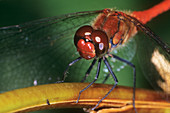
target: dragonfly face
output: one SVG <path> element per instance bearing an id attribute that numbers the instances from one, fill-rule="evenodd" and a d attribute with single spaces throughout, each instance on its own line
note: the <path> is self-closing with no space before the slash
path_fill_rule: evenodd
<path id="1" fill-rule="evenodd" d="M 80 28 L 79 28 L 76 33 L 74 39 L 74 44 L 76 45 L 77 49 L 77 50 L 80 54 L 80 56 L 86 59 L 91 59 L 95 57 L 100 57 L 108 51 L 109 45 L 108 37 L 107 37 L 106 33 L 100 30 L 95 30 L 90 26 L 84 26 Z"/>

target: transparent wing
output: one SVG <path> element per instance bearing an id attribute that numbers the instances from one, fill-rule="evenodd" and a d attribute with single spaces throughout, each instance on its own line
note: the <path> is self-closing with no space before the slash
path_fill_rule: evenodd
<path id="1" fill-rule="evenodd" d="M 129 16 L 127 16 L 127 20 L 128 19 L 135 24 L 135 26 L 141 30 L 151 38 L 145 37 L 136 38 L 137 46 L 137 53 L 136 53 L 141 69 L 142 69 L 145 76 L 153 87 L 155 89 L 159 91 L 163 91 L 167 94 L 165 98 L 167 99 L 169 98 L 168 96 L 170 93 L 170 87 L 169 89 L 170 83 L 169 79 L 170 77 L 170 72 L 168 68 L 170 67 L 170 46 L 167 44 L 161 41 L 160 37 L 158 36 L 154 33 L 146 26 L 144 25 L 134 18 Z"/>
<path id="2" fill-rule="evenodd" d="M 96 16 L 100 11 L 95 11 L 91 12 L 82 12 L 70 14 L 59 17 L 55 17 L 43 19 L 37 21 L 29 22 L 24 24 L 0 28 L 0 91 L 5 91 L 17 88 L 20 88 L 30 86 L 34 84 L 38 84 L 49 83 L 53 83 L 60 79 L 63 74 L 65 68 L 68 63 L 77 57 L 76 50 L 73 43 L 73 39 L 75 31 L 81 26 L 85 24 L 87 25 L 91 23 Z"/>
<path id="3" fill-rule="evenodd" d="M 168 94 L 170 94 L 170 80 L 169 82 L 170 72 L 169 70 L 170 66 L 170 54 L 163 50 L 159 44 L 155 43 L 151 40 L 150 41 L 147 37 L 141 36 L 143 37 L 138 37 L 138 40 L 136 37 L 137 47 L 137 58 L 139 62 L 140 66 L 140 68 L 144 71 L 142 71 L 145 76 L 154 89 L 159 91 L 163 91 L 167 93 Z"/>

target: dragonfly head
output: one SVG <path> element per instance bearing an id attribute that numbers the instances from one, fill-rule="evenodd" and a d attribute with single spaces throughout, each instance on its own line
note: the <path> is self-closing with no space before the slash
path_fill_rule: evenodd
<path id="1" fill-rule="evenodd" d="M 79 28 L 76 32 L 76 33 L 74 37 L 74 43 L 77 48 L 78 53 L 79 51 L 80 56 L 88 60 L 93 58 L 96 57 L 100 57 L 104 55 L 108 50 L 109 46 L 109 43 L 108 38 L 105 32 L 101 30 L 95 30 L 90 26 L 86 26 L 88 25 L 84 26 L 83 26 Z"/>

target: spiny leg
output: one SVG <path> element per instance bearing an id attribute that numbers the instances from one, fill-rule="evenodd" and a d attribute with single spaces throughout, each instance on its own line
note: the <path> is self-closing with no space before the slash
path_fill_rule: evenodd
<path id="1" fill-rule="evenodd" d="M 59 82 L 64 82 L 66 75 L 67 72 L 70 66 L 71 66 L 75 63 L 82 59 L 82 57 L 79 57 L 77 58 L 70 63 L 69 64 L 65 70 L 64 72 L 62 81 Z"/>
<path id="2" fill-rule="evenodd" d="M 96 106 L 91 109 L 94 110 L 102 101 L 103 100 L 105 99 L 116 86 L 118 82 L 118 81 L 115 75 L 112 70 L 110 65 L 105 56 L 103 56 L 103 60 L 110 73 L 114 79 L 115 83 L 114 85 L 104 97 L 100 100 Z"/>
<path id="3" fill-rule="evenodd" d="M 77 104 L 80 98 L 81 93 L 91 86 L 98 78 L 100 70 L 101 65 L 101 61 L 102 59 L 101 57 L 98 61 L 97 72 L 94 80 L 86 87 L 79 92 L 79 95 L 77 100 L 76 102 Z"/>
<path id="4" fill-rule="evenodd" d="M 136 70 L 135 65 L 130 62 L 115 55 L 111 54 L 109 54 L 109 56 L 121 61 L 127 64 L 133 68 L 133 87 L 134 85 L 133 90 L 133 106 L 136 113 L 137 113 L 137 111 L 135 107 L 135 96 L 136 82 Z"/>
<path id="5" fill-rule="evenodd" d="M 104 84 L 108 79 L 110 75 L 110 73 L 108 74 L 107 75 L 103 81 L 102 83 Z"/>
<path id="6" fill-rule="evenodd" d="M 84 82 L 91 71 L 93 67 L 97 60 L 98 59 L 94 59 L 87 71 L 82 81 L 80 82 Z"/>

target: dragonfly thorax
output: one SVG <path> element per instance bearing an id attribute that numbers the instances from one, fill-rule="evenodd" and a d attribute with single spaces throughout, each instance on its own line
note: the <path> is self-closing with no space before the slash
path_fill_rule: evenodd
<path id="1" fill-rule="evenodd" d="M 113 48 L 114 46 L 114 48 L 121 44 L 122 44 L 128 40 L 129 38 L 133 36 L 137 33 L 136 26 L 131 22 L 127 19 L 126 18 L 127 14 L 126 16 L 125 14 L 121 12 L 117 12 L 112 9 L 104 9 L 102 14 L 101 12 L 96 18 L 92 26 L 95 29 L 104 31 L 107 35 L 111 46 L 109 46 L 109 48 Z"/>

